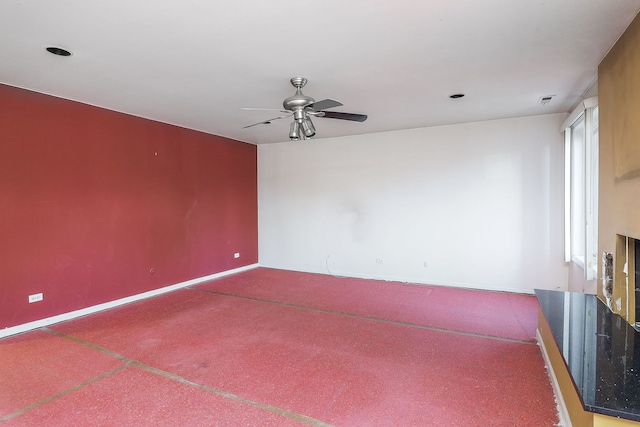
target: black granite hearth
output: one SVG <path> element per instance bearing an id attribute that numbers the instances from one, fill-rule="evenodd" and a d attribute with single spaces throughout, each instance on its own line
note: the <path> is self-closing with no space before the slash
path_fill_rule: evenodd
<path id="1" fill-rule="evenodd" d="M 594 295 L 544 290 L 535 290 L 536 295 L 578 393 L 581 398 L 585 411 L 636 421 L 640 421 L 640 334 L 621 317 L 613 312 Z"/>

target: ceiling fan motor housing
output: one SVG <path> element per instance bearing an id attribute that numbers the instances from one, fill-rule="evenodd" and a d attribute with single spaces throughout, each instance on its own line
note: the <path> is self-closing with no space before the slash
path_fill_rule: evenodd
<path id="1" fill-rule="evenodd" d="M 302 93 L 301 88 L 305 86 L 307 82 L 307 79 L 302 77 L 295 77 L 290 80 L 292 85 L 296 88 L 296 92 L 293 96 L 286 98 L 283 102 L 283 108 L 288 111 L 293 111 L 295 120 L 301 124 L 305 117 L 304 108 L 315 102 L 314 98 L 307 96 Z"/>
<path id="2" fill-rule="evenodd" d="M 314 98 L 304 95 L 299 88 L 298 88 L 293 96 L 286 98 L 283 102 L 283 109 L 290 111 L 303 110 L 307 106 L 315 102 Z"/>

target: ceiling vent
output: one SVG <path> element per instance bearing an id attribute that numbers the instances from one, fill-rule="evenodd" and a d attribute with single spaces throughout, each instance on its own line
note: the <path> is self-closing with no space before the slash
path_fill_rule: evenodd
<path id="1" fill-rule="evenodd" d="M 539 98 L 538 104 L 543 105 L 545 105 L 551 102 L 552 100 L 556 95 L 546 95 L 548 96 L 543 96 Z"/>

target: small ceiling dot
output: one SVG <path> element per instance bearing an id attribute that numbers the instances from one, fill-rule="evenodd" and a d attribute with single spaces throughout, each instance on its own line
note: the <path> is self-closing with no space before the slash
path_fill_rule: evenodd
<path id="1" fill-rule="evenodd" d="M 62 48 L 56 47 L 47 47 L 46 50 L 51 53 L 55 55 L 68 57 L 72 55 L 73 54 L 69 51 Z"/>
<path id="2" fill-rule="evenodd" d="M 451 100 L 452 99 L 456 99 L 461 98 L 465 96 L 464 94 L 458 93 L 459 94 L 454 94 L 450 95 Z"/>

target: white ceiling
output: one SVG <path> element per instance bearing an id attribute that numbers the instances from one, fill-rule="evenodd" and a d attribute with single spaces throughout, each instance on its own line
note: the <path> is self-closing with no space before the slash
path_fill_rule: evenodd
<path id="1" fill-rule="evenodd" d="M 295 92 L 288 80 L 296 75 L 310 79 L 303 92 L 317 100 L 334 97 L 345 105 L 334 110 L 370 115 L 365 123 L 316 118 L 317 138 L 377 132 L 473 121 L 570 111 L 596 79 L 598 64 L 640 9 L 640 0 L 398 0 L 394 1 L 334 0 L 56 0 L 1 0 L 0 5 L 0 79 L 2 83 L 252 143 L 270 143 L 288 140 L 290 118 L 242 130 L 243 126 L 273 117 L 275 112 L 245 111 L 240 107 L 281 108 L 282 100 Z M 74 52 L 72 57 L 59 57 L 44 51 L 47 46 L 59 46 Z M 548 105 L 539 105 L 540 97 L 556 95 Z M 448 98 L 452 93 L 465 93 L 466 97 L 456 100 Z"/>

